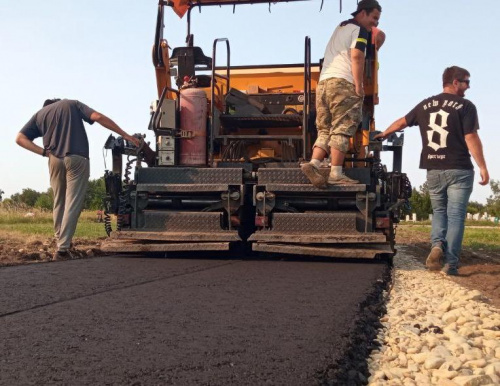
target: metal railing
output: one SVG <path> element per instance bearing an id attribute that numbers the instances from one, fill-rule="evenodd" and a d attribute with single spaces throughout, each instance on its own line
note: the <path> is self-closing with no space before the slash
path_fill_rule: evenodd
<path id="1" fill-rule="evenodd" d="M 311 93 L 311 40 L 309 36 L 305 36 L 305 41 L 304 69 L 304 90 L 303 99 L 304 97 L 303 106 L 303 117 L 302 140 L 302 156 L 304 160 L 306 160 L 307 152 L 306 144 L 307 140 L 307 136 L 309 127 L 310 103 Z"/>
<path id="2" fill-rule="evenodd" d="M 214 143 L 216 124 L 219 125 L 215 121 L 215 112 L 216 108 L 215 101 L 215 94 L 216 78 L 226 79 L 227 85 L 227 90 L 231 89 L 230 88 L 230 49 L 229 40 L 225 38 L 214 39 L 212 57 L 212 66 L 211 89 L 211 124 L 210 133 L 209 156 L 209 165 L 212 165 L 213 161 Z M 216 73 L 216 51 L 218 42 L 226 42 L 227 54 L 227 64 L 226 75 L 223 75 Z M 223 97 L 223 91 L 221 86 L 220 92 L 223 106 L 223 110 L 227 113 L 226 108 L 227 110 Z"/>

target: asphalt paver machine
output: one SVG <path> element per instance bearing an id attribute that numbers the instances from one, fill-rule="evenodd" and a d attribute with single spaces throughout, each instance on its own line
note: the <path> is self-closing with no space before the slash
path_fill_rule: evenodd
<path id="1" fill-rule="evenodd" d="M 309 160 L 316 135 L 315 118 L 315 91 L 322 63 L 311 62 L 311 40 L 305 36 L 302 64 L 232 66 L 230 40 L 216 37 L 211 47 L 195 47 L 191 27 L 191 10 L 200 7 L 269 3 L 269 0 L 195 0 L 159 1 L 153 56 L 159 98 L 152 104 L 149 128 L 154 134 L 155 142 L 151 147 L 143 141 L 138 149 L 119 138 L 110 137 L 104 146 L 113 154 L 113 171 L 106 171 L 106 227 L 109 237 L 102 248 L 107 252 L 223 251 L 232 250 L 263 253 L 355 258 L 391 258 L 394 254 L 395 226 L 399 220 L 401 209 L 411 195 L 411 186 L 401 167 L 403 136 L 394 135 L 386 145 L 370 139 L 375 131 L 374 108 L 378 102 L 377 53 L 372 43 L 368 48 L 365 66 L 363 120 L 351 144 L 344 165 L 346 175 L 362 182 L 354 185 L 334 185 L 322 190 L 312 186 L 300 170 L 300 164 Z M 171 11 L 187 20 L 187 43 L 171 48 L 164 37 L 164 12 Z M 393 170 L 389 172 L 381 162 L 381 151 L 393 151 Z M 112 231 L 109 214 L 117 215 L 117 229 Z M 330 173 L 327 163 L 321 172 Z M 272 1 L 283 6 L 289 1 Z M 125 155 L 128 161 L 123 165 Z"/>

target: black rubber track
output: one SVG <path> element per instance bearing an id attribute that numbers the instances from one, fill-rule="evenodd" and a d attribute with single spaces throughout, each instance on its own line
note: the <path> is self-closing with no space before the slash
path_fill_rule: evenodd
<path id="1" fill-rule="evenodd" d="M 367 375 L 366 358 L 379 325 L 378 318 L 383 309 L 381 294 L 388 282 L 389 268 L 384 264 L 369 263 L 310 261 L 263 261 L 180 259 L 158 259 L 110 257 L 4 268 L 0 268 L 0 381 L 2 385 L 36 384 L 205 385 L 268 385 L 363 384 Z"/>

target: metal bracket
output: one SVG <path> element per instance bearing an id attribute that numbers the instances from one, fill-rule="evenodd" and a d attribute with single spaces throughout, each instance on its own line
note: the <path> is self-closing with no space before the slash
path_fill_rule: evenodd
<path id="1" fill-rule="evenodd" d="M 244 193 L 243 189 L 244 189 L 243 185 L 230 185 L 228 190 L 221 193 L 221 201 L 222 205 L 228 216 L 228 222 L 230 231 L 232 229 L 231 220 L 231 216 L 237 213 L 237 212 L 244 202 Z"/>
<path id="2" fill-rule="evenodd" d="M 180 138 L 190 139 L 195 137 L 195 135 L 193 131 L 189 130 L 180 130 Z"/>
<path id="3" fill-rule="evenodd" d="M 271 212 L 274 208 L 276 204 L 276 197 L 274 193 L 266 191 L 264 187 L 255 191 L 254 201 L 256 204 L 257 213 L 262 216 L 265 216 Z"/>
<path id="4" fill-rule="evenodd" d="M 375 208 L 377 204 L 377 194 L 373 192 L 361 192 L 356 194 L 356 205 L 357 209 L 361 212 L 362 218 L 364 225 L 364 232 L 366 233 L 373 230 L 372 218 L 370 214 L 372 213 Z"/>

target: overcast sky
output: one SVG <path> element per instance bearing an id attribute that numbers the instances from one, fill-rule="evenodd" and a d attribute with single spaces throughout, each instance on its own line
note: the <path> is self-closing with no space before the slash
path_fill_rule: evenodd
<path id="1" fill-rule="evenodd" d="M 49 188 L 47 160 L 18 147 L 14 141 L 17 133 L 48 97 L 77 99 L 112 118 L 128 133 L 146 133 L 149 140 L 154 141 L 153 132 L 147 132 L 150 102 L 156 98 L 155 77 L 151 57 L 158 0 L 87 0 L 83 1 L 53 0 L 0 0 L 0 99 L 2 140 L 0 144 L 0 189 L 5 191 L 4 199 L 28 187 L 42 192 Z M 381 130 L 406 113 L 424 98 L 441 92 L 441 76 L 445 67 L 456 64 L 471 71 L 471 88 L 466 95 L 478 108 L 481 129 L 480 133 L 491 178 L 500 180 L 500 162 L 495 160 L 499 145 L 499 51 L 495 30 L 498 1 L 486 0 L 475 2 L 468 0 L 389 0 L 380 2 L 383 8 L 380 26 L 387 34 L 387 40 L 380 53 L 380 104 L 376 111 L 376 127 Z M 231 62 L 236 65 L 253 64 L 298 63 L 303 62 L 304 36 L 312 38 L 312 58 L 315 63 L 323 56 L 325 46 L 337 24 L 348 18 L 356 6 L 356 0 L 343 0 L 343 12 L 339 12 L 339 0 L 326 0 L 320 13 L 320 0 L 293 3 L 237 6 L 234 15 L 232 7 L 209 7 L 193 12 L 192 19 L 195 43 L 210 57 L 214 38 L 228 37 L 231 44 Z M 417 189 L 425 180 L 425 171 L 418 169 L 421 144 L 418 129 L 414 127 L 406 130 L 403 160 L 403 168 Z M 102 147 L 110 132 L 95 124 L 87 127 L 91 151 L 91 179 L 99 178 L 105 171 Z M 165 35 L 171 47 L 183 45 L 186 32 L 185 19 L 181 20 L 172 12 L 167 12 Z M 476 181 L 471 199 L 484 203 L 491 192 L 490 186 L 482 187 Z M 111 168 L 109 155 L 106 167 Z"/>

